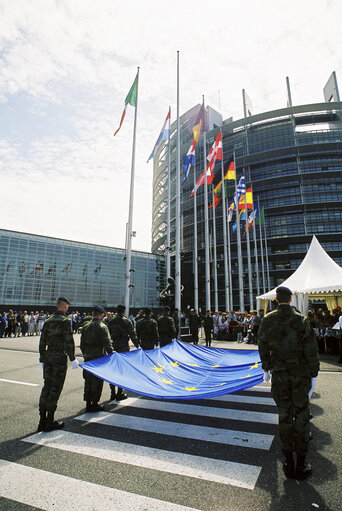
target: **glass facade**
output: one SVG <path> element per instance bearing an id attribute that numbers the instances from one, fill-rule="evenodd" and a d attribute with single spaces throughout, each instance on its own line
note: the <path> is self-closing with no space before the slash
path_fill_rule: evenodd
<path id="1" fill-rule="evenodd" d="M 261 248 L 259 226 L 256 230 L 258 273 L 261 293 L 278 285 L 290 276 L 306 255 L 312 236 L 316 235 L 323 247 L 338 264 L 342 265 L 342 102 L 334 102 L 291 107 L 252 116 L 235 121 L 228 119 L 221 124 L 225 172 L 235 150 L 237 179 L 244 173 L 247 187 L 252 186 L 254 199 L 258 198 L 265 211 L 266 235 L 267 246 L 265 246 L 264 231 Z M 181 191 L 181 225 L 182 283 L 185 287 L 182 308 L 194 305 L 193 274 L 194 224 L 194 204 L 190 194 L 193 188 L 194 178 L 198 179 L 204 168 L 203 135 L 196 147 L 196 161 L 188 179 Z M 164 143 L 155 155 L 154 166 L 152 252 L 163 255 L 166 251 L 167 147 Z M 205 308 L 205 274 L 204 191 L 202 186 L 197 193 L 198 265 L 199 283 L 199 306 Z M 223 221 L 221 204 L 216 209 L 216 238 L 219 308 L 225 311 L 224 278 Z M 172 125 L 171 147 L 171 255 L 175 250 L 176 122 Z M 239 307 L 239 294 L 236 232 L 230 228 L 230 239 L 233 304 L 236 311 Z M 191 132 L 194 109 L 181 117 L 181 163 L 189 148 L 192 137 Z M 248 283 L 247 250 L 246 236 L 241 228 L 243 266 L 244 304 L 249 306 Z M 253 233 L 251 229 L 250 236 L 253 296 L 258 295 Z M 212 309 L 214 305 L 212 208 L 210 212 L 211 301 Z M 217 135 L 219 128 L 214 126 L 207 134 L 207 155 Z M 228 202 L 232 203 L 235 187 L 235 181 L 228 181 Z M 220 173 L 221 161 L 216 161 L 215 174 Z M 262 275 L 261 253 L 265 269 Z M 267 262 L 269 269 L 269 283 L 267 277 Z M 212 189 L 209 185 L 209 198 Z"/>
<path id="2" fill-rule="evenodd" d="M 121 249 L 10 231 L 0 229 L 0 305 L 53 306 L 58 296 L 66 296 L 71 300 L 72 306 L 87 307 L 98 304 L 111 308 L 124 301 L 125 287 L 125 251 Z M 160 305 L 159 296 L 165 277 L 165 266 L 164 257 L 144 252 L 132 251 L 132 269 L 131 282 L 134 286 L 131 290 L 130 307 L 137 308 L 147 306 L 156 308 Z"/>

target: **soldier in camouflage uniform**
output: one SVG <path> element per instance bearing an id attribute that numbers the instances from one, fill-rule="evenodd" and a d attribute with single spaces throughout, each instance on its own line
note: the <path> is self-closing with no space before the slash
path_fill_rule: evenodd
<path id="1" fill-rule="evenodd" d="M 40 419 L 38 427 L 38 431 L 49 431 L 64 427 L 63 421 L 54 421 L 54 413 L 57 407 L 57 403 L 63 387 L 66 375 L 67 367 L 67 356 L 69 357 L 73 368 L 77 368 L 78 362 L 75 358 L 75 349 L 70 320 L 66 313 L 69 307 L 69 302 L 64 296 L 57 299 L 57 312 L 52 315 L 45 322 L 42 329 L 39 346 L 40 360 L 43 367 L 44 386 L 41 392 L 39 403 Z"/>
<path id="2" fill-rule="evenodd" d="M 138 340 L 131 321 L 125 316 L 126 308 L 124 305 L 117 305 L 117 313 L 108 323 L 108 327 L 112 341 L 113 348 L 117 353 L 130 351 L 129 343 L 129 339 L 131 339 L 135 346 L 139 348 Z M 127 394 L 123 393 L 123 389 L 119 387 L 117 393 L 116 393 L 114 385 L 110 384 L 111 392 L 111 400 L 115 400 L 119 401 L 127 398 Z"/>
<path id="3" fill-rule="evenodd" d="M 319 366 L 317 343 L 315 336 L 306 319 L 290 306 L 292 292 L 284 286 L 279 286 L 276 291 L 276 298 L 278 302 L 277 310 L 270 312 L 263 318 L 258 333 L 259 352 L 263 368 L 266 374 L 265 381 L 269 381 L 267 377 L 267 372 L 272 371 L 272 395 L 278 407 L 279 419 L 279 433 L 281 445 L 285 458 L 283 469 L 286 477 L 301 480 L 305 479 L 313 473 L 311 467 L 306 461 L 309 442 L 309 424 L 310 416 L 308 395 L 312 385 L 312 379 L 317 377 Z M 296 467 L 293 456 L 293 450 L 297 455 Z"/>
<path id="4" fill-rule="evenodd" d="M 136 327 L 137 335 L 143 350 L 147 350 L 154 349 L 156 344 L 158 343 L 158 329 L 157 322 L 151 318 L 152 312 L 151 308 L 145 308 L 143 318 L 137 322 Z"/>
<path id="5" fill-rule="evenodd" d="M 170 306 L 165 306 L 163 310 L 163 314 L 157 320 L 159 336 L 160 344 L 160 348 L 172 342 L 172 340 L 176 338 L 176 332 L 175 325 L 173 319 L 169 316 L 170 312 Z"/>
<path id="6" fill-rule="evenodd" d="M 189 326 L 190 332 L 192 336 L 194 345 L 198 345 L 199 339 L 199 329 L 201 326 L 201 320 L 198 314 L 196 309 L 191 309 L 189 317 Z"/>
<path id="7" fill-rule="evenodd" d="M 80 342 L 80 346 L 85 362 L 104 356 L 104 355 L 113 353 L 110 335 L 108 328 L 102 321 L 106 313 L 102 306 L 94 306 L 92 313 L 93 317 L 92 321 L 83 328 Z M 103 410 L 105 408 L 98 404 L 100 399 L 103 387 L 103 380 L 99 378 L 87 371 L 83 369 L 84 387 L 84 399 L 86 402 L 86 412 L 95 412 Z"/>

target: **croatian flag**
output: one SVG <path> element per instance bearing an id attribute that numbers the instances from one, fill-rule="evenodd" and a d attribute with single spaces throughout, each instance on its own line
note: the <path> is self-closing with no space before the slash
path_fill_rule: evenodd
<path id="1" fill-rule="evenodd" d="M 165 141 L 169 141 L 170 139 L 170 125 L 171 107 L 169 107 L 169 111 L 166 118 L 158 138 L 152 151 L 147 161 L 147 163 L 153 158 L 155 153 L 156 149 L 161 142 L 165 140 Z"/>

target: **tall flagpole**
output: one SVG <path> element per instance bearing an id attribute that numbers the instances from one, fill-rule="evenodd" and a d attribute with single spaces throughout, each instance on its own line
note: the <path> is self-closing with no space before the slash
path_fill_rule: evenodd
<path id="1" fill-rule="evenodd" d="M 259 221 L 259 226 L 260 246 L 261 262 L 262 270 L 262 274 L 263 290 L 264 295 L 266 292 L 266 288 L 265 271 L 264 264 L 263 245 L 263 240 L 261 222 L 261 212 L 259 199 L 258 197 L 258 201 Z"/>
<path id="2" fill-rule="evenodd" d="M 239 302 L 240 312 L 244 312 L 244 299 L 243 276 L 243 265 L 241 245 L 240 219 L 239 215 L 238 202 L 235 206 L 236 212 L 237 234 L 237 241 L 238 263 L 238 278 L 239 298 Z M 237 187 L 237 171 L 235 157 L 235 149 L 234 151 L 234 156 L 235 178 L 235 194 Z"/>
<path id="3" fill-rule="evenodd" d="M 245 215 L 246 233 L 247 255 L 248 269 L 248 273 L 249 295 L 249 300 L 250 310 L 254 309 L 253 308 L 253 298 L 252 277 L 251 261 L 250 242 L 248 226 L 248 220 L 247 199 L 247 191 L 246 189 L 245 198 Z"/>
<path id="4" fill-rule="evenodd" d="M 180 210 L 181 212 L 180 203 L 180 123 L 179 100 L 179 51 L 177 51 L 177 147 L 176 178 L 176 233 L 175 273 L 175 306 L 179 311 L 179 339 L 181 330 L 180 326 L 181 310 L 181 268 L 180 245 Z"/>
<path id="5" fill-rule="evenodd" d="M 136 102 L 134 119 L 133 140 L 131 171 L 130 191 L 129 206 L 129 212 L 127 228 L 127 243 L 126 258 L 125 281 L 125 301 L 126 313 L 129 317 L 129 309 L 131 281 L 130 276 L 132 270 L 131 265 L 131 252 L 133 232 L 132 230 L 133 214 L 134 188 L 135 160 L 136 138 L 137 117 L 138 103 L 139 70 L 138 66 L 137 71 Z"/>
<path id="6" fill-rule="evenodd" d="M 198 312 L 198 257 L 197 234 L 197 201 L 196 178 L 196 166 L 194 161 L 193 169 L 194 189 L 194 253 L 193 257 L 194 257 L 193 263 L 194 273 L 194 307 Z"/>
<path id="7" fill-rule="evenodd" d="M 205 228 L 205 280 L 206 302 L 206 310 L 211 310 L 210 283 L 210 274 L 209 251 L 209 226 L 208 203 L 208 198 L 207 175 L 207 166 L 206 143 L 206 133 L 205 118 L 204 121 L 203 146 L 203 152 L 204 160 L 203 158 L 204 172 L 204 206 Z M 204 105 L 204 95 L 203 97 L 203 107 Z"/>
<path id="8" fill-rule="evenodd" d="M 216 239 L 216 219 L 214 203 L 215 198 L 214 193 L 214 187 L 212 184 L 212 196 L 213 206 L 212 210 L 213 216 L 213 247 L 214 257 L 213 261 L 214 269 L 213 267 L 214 283 L 214 297 L 215 311 L 219 310 L 218 309 L 218 289 L 217 268 L 217 260 Z"/>
<path id="9" fill-rule="evenodd" d="M 222 194 L 223 218 L 223 237 L 224 259 L 224 268 L 225 290 L 225 308 L 227 312 L 230 310 L 229 292 L 228 273 L 228 265 L 227 242 L 227 227 L 226 198 L 226 194 L 224 176 L 223 153 L 223 142 L 222 144 L 222 150 L 221 169 L 222 191 L 221 196 Z"/>
<path id="10" fill-rule="evenodd" d="M 232 274 L 231 253 L 230 232 L 230 222 L 228 217 L 227 219 L 227 234 L 228 254 L 228 266 L 229 286 L 229 303 L 230 307 L 228 308 L 227 313 L 229 310 L 233 310 L 233 297 L 232 278 Z"/>
<path id="11" fill-rule="evenodd" d="M 267 242 L 266 227 L 266 223 L 264 219 L 264 228 L 265 244 L 265 248 L 266 264 L 267 282 L 268 287 L 268 291 L 270 291 L 270 276 L 269 269 L 268 250 Z"/>
<path id="12" fill-rule="evenodd" d="M 259 271 L 258 256 L 257 241 L 256 228 L 256 224 L 255 226 L 256 221 L 254 209 L 254 201 L 253 204 L 253 217 L 254 215 L 253 222 L 253 229 L 254 249 L 255 264 L 256 280 L 257 296 L 261 295 L 260 294 L 260 288 Z"/>
<path id="13" fill-rule="evenodd" d="M 168 279 L 171 275 L 171 264 L 170 231 L 171 220 L 170 219 L 171 197 L 171 178 L 170 161 L 170 157 L 171 149 L 170 151 L 171 119 L 171 115 L 169 116 L 168 143 L 168 185 L 167 208 L 167 237 L 166 260 L 166 278 Z M 169 107 L 169 114 L 171 111 L 171 107 Z"/>

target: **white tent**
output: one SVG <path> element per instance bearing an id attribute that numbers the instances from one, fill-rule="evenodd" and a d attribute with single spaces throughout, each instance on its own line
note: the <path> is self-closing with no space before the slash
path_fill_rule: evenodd
<path id="1" fill-rule="evenodd" d="M 325 251 L 314 235 L 309 250 L 309 251 L 296 271 L 286 280 L 281 285 L 288 287 L 293 293 L 292 304 L 298 308 L 303 314 L 307 313 L 309 299 L 314 300 L 326 300 L 328 309 L 331 311 L 338 305 L 342 306 L 342 267 L 337 264 Z M 269 292 L 257 297 L 257 308 L 267 310 L 268 301 L 274 299 L 276 295 L 276 287 Z"/>

